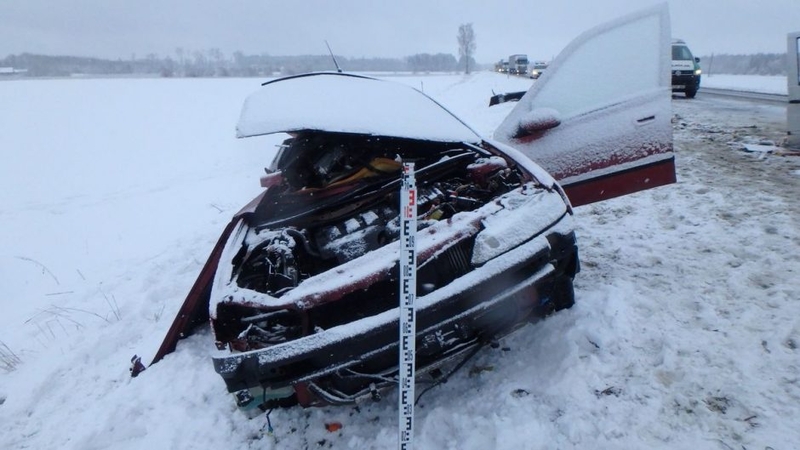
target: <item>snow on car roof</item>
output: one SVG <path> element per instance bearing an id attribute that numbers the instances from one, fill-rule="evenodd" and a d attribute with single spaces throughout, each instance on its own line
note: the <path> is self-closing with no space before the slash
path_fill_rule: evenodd
<path id="1" fill-rule="evenodd" d="M 475 142 L 481 139 L 477 133 L 446 109 L 425 94 L 406 85 L 357 75 L 328 72 L 321 72 L 279 79 L 266 83 L 246 99 L 237 127 L 237 138 L 284 132 L 311 130 L 365 134 L 450 142 Z"/>

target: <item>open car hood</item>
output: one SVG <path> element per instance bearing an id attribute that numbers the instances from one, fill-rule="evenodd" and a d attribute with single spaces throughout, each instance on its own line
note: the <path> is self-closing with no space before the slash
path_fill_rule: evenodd
<path id="1" fill-rule="evenodd" d="M 283 78 L 268 82 L 246 99 L 237 127 L 237 137 L 247 137 L 284 132 L 311 130 L 406 138 L 433 141 L 456 142 L 477 142 L 481 140 L 477 133 L 441 105 L 423 93 L 405 85 L 357 75 L 328 72 L 322 72 Z"/>

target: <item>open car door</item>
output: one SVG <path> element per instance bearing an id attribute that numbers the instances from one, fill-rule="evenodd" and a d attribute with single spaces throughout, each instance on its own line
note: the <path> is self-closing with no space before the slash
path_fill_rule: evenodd
<path id="1" fill-rule="evenodd" d="M 597 27 L 584 33 L 567 46 L 521 99 L 495 133 L 494 138 L 519 150 L 549 171 L 561 183 L 574 207 L 676 182 L 672 141 L 670 67 L 670 25 L 667 4 L 662 4 Z"/>

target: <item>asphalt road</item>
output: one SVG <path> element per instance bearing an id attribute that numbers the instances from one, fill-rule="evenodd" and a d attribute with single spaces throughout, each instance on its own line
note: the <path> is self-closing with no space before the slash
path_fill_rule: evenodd
<path id="1" fill-rule="evenodd" d="M 788 101 L 788 95 L 751 92 L 732 90 L 702 87 L 702 85 L 698 93 L 698 97 L 711 96 L 733 98 L 776 104 L 786 104 Z"/>

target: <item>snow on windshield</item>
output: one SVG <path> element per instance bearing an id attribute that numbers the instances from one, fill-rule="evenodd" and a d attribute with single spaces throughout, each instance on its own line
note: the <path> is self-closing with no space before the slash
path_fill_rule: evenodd
<path id="1" fill-rule="evenodd" d="M 662 153 L 664 158 L 671 158 L 670 101 L 669 85 L 670 69 L 670 38 L 669 15 L 665 4 L 600 26 L 584 34 L 568 45 L 524 96 L 495 132 L 495 138 L 517 148 L 560 180 L 589 173 L 620 163 L 640 160 L 654 153 Z M 541 135 L 534 135 L 526 129 L 543 117 L 559 118 L 561 124 Z"/>
<path id="2" fill-rule="evenodd" d="M 634 93 L 651 91 L 667 85 L 670 63 L 667 55 L 662 55 L 658 47 L 669 41 L 669 19 L 662 8 L 654 8 L 607 24 L 588 31 L 575 40 L 559 54 L 539 80 L 522 99 L 509 117 L 521 114 L 534 108 L 551 108 L 557 110 L 563 118 L 567 119 L 612 103 L 618 102 Z M 516 124 L 508 120 L 496 131 L 496 136 L 514 136 Z"/>

